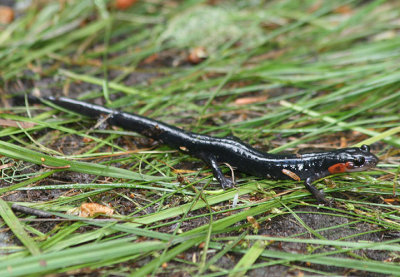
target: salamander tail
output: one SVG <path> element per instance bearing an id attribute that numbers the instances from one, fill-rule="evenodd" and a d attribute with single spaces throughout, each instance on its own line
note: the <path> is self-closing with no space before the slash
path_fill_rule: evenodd
<path id="1" fill-rule="evenodd" d="M 41 98 L 35 96 L 30 94 L 22 94 L 20 95 L 14 96 L 12 99 L 14 103 L 14 104 L 19 105 L 24 105 L 26 100 L 30 104 L 37 104 L 42 103 L 42 102 Z"/>
<path id="2" fill-rule="evenodd" d="M 65 109 L 87 116 L 95 118 L 104 115 L 112 114 L 116 112 L 116 111 L 105 107 L 84 102 L 64 97 L 57 97 L 51 96 L 37 97 L 33 95 L 22 95 L 14 97 L 14 101 L 19 104 L 23 105 L 27 99 L 28 104 L 38 104 L 42 103 L 48 105 L 48 102 Z"/>

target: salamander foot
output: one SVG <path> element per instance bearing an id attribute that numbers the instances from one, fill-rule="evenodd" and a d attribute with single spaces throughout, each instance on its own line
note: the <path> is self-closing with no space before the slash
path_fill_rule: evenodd
<path id="1" fill-rule="evenodd" d="M 224 190 L 227 189 L 234 187 L 235 184 L 233 180 L 224 176 L 223 177 L 221 180 L 219 180 L 221 186 Z"/>
<path id="2" fill-rule="evenodd" d="M 202 155 L 202 159 L 210 165 L 213 172 L 214 177 L 217 179 L 223 189 L 228 189 L 234 187 L 235 183 L 232 179 L 225 177 L 225 176 L 222 171 L 218 164 L 216 157 L 213 155 Z"/>
<path id="3" fill-rule="evenodd" d="M 311 192 L 311 193 L 317 201 L 317 202 L 322 204 L 326 204 L 330 206 L 332 203 L 325 198 L 325 194 L 323 190 L 319 190 L 313 185 L 312 184 L 312 180 L 311 178 L 307 178 L 304 184 L 308 191 Z"/>

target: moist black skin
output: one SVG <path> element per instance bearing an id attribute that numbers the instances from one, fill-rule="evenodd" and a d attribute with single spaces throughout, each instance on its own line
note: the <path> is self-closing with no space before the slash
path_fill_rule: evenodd
<path id="1" fill-rule="evenodd" d="M 375 167 L 379 160 L 374 154 L 370 153 L 370 148 L 366 145 L 359 147 L 338 149 L 333 151 L 298 155 L 291 154 L 287 155 L 278 155 L 265 153 L 254 148 L 235 137 L 218 138 L 186 131 L 159 121 L 140 116 L 135 114 L 123 112 L 92 104 L 63 97 L 55 97 L 51 96 L 39 98 L 29 95 L 26 100 L 31 103 L 43 103 L 50 102 L 64 108 L 89 117 L 95 118 L 106 116 L 108 123 L 125 129 L 134 131 L 168 145 L 173 148 L 181 150 L 202 160 L 211 167 L 214 175 L 224 189 L 234 185 L 232 180 L 224 176 L 219 166 L 220 163 L 226 163 L 239 171 L 258 177 L 279 180 L 291 179 L 303 180 L 305 186 L 319 203 L 326 203 L 323 191 L 319 191 L 312 183 L 316 180 L 335 173 L 360 171 Z M 339 172 L 332 172 L 331 167 L 339 164 L 351 167 Z"/>

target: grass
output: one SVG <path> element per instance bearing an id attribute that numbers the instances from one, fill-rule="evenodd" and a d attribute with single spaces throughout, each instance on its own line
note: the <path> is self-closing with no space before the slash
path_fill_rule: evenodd
<path id="1" fill-rule="evenodd" d="M 0 27 L 0 95 L 4 104 L 1 109 L 0 150 L 1 171 L 0 206 L 2 233 L 5 237 L 0 247 L 0 276 L 63 274 L 76 275 L 91 272 L 104 276 L 156 276 L 184 273 L 194 276 L 242 276 L 259 272 L 289 274 L 398 276 L 400 271 L 398 234 L 400 226 L 398 197 L 393 195 L 398 186 L 399 162 L 400 41 L 399 30 L 400 7 L 398 1 L 245 1 L 209 3 L 205 1 L 139 1 L 127 10 L 116 10 L 109 1 L 35 1 L 11 23 Z M 151 145 L 135 133 L 116 128 L 96 126 L 96 122 L 67 111 L 40 106 L 11 106 L 8 99 L 14 94 L 33 91 L 67 96 L 88 101 L 103 99 L 107 106 L 148 116 L 194 131 L 217 136 L 234 135 L 255 146 L 271 152 L 330 149 L 368 143 L 381 160 L 376 170 L 348 175 L 330 176 L 316 185 L 337 201 L 335 206 L 318 206 L 301 183 L 265 180 L 239 174 L 237 188 L 222 191 L 212 178 L 210 170 L 197 160 L 167 147 Z M 68 213 L 86 201 L 113 206 L 115 213 L 110 217 L 84 218 Z M 42 219 L 10 209 L 12 203 L 48 212 L 55 217 Z M 205 47 L 208 57 L 198 65 L 187 62 L 188 53 L 195 47 Z"/>

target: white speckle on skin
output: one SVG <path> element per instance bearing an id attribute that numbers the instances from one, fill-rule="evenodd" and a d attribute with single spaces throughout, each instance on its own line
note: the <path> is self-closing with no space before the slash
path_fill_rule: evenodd
<path id="1" fill-rule="evenodd" d="M 298 165 L 298 169 L 300 172 L 303 168 L 305 166 L 301 163 L 299 164 Z"/>

